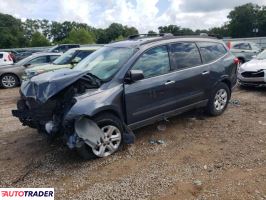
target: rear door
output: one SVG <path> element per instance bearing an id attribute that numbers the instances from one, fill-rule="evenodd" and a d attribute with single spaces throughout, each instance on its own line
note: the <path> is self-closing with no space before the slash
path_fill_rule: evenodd
<path id="1" fill-rule="evenodd" d="M 180 108 L 197 103 L 205 99 L 206 99 L 206 92 L 208 85 L 208 79 L 210 74 L 209 67 L 202 65 L 202 62 L 198 47 L 196 45 L 194 42 L 179 42 L 171 44 L 171 59 L 174 72 L 173 74 L 173 78 L 175 82 L 175 88 L 176 108 Z"/>
<path id="2" fill-rule="evenodd" d="M 233 61 L 231 56 L 224 56 L 229 53 L 228 52 L 224 45 L 222 43 L 214 42 L 197 42 L 198 47 L 199 47 L 203 63 L 203 67 L 202 68 L 204 72 L 209 72 L 203 76 L 204 80 L 206 93 L 209 94 L 210 90 L 214 85 L 221 77 L 222 76 L 227 74 L 228 72 L 225 71 L 227 66 L 231 65 Z"/>

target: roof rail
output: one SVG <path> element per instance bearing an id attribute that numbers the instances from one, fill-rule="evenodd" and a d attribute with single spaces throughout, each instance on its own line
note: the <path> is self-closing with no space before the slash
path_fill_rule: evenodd
<path id="1" fill-rule="evenodd" d="M 152 33 L 150 34 L 140 34 L 132 35 L 128 36 L 129 41 L 131 39 L 141 38 L 150 37 L 158 36 L 163 37 L 169 37 L 174 35 L 170 33 L 162 33 L 158 34 L 156 33 Z"/>

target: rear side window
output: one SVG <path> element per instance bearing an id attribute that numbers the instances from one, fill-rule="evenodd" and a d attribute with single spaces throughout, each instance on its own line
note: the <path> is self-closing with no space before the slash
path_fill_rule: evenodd
<path id="1" fill-rule="evenodd" d="M 34 64 L 47 63 L 48 62 L 47 57 L 48 56 L 41 56 L 36 58 L 35 58 L 28 62 L 30 64 Z"/>
<path id="2" fill-rule="evenodd" d="M 3 57 L 3 54 L 0 54 L 0 59 L 4 58 Z"/>
<path id="3" fill-rule="evenodd" d="M 134 70 L 142 70 L 145 78 L 147 78 L 157 76 L 168 73 L 170 71 L 170 67 L 168 51 L 166 46 L 159 46 L 161 47 L 156 47 L 147 51 L 143 54 L 140 57 L 137 61 L 132 68 Z"/>
<path id="4" fill-rule="evenodd" d="M 173 63 L 173 67 L 176 69 L 182 69 L 191 67 L 199 65 L 202 65 L 200 55 L 197 47 L 195 43 L 189 43 L 183 42 L 181 43 L 176 43 L 171 45 L 171 51 Z"/>
<path id="5" fill-rule="evenodd" d="M 251 47 L 249 43 L 241 43 L 234 45 L 233 48 L 236 49 L 249 50 L 251 50 Z"/>
<path id="6" fill-rule="evenodd" d="M 218 59 L 225 55 L 227 52 L 227 51 L 223 45 L 219 43 L 209 42 L 200 42 L 196 43 L 198 44 L 202 58 L 203 63 L 209 63 Z"/>

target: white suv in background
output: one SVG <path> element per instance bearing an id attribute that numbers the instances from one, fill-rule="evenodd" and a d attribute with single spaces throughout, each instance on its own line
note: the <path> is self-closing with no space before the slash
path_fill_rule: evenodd
<path id="1" fill-rule="evenodd" d="M 0 52 L 0 65 L 13 64 L 13 60 L 11 56 L 8 52 Z"/>
<path id="2" fill-rule="evenodd" d="M 227 44 L 228 47 L 233 54 L 238 58 L 240 63 L 244 63 L 251 60 L 253 57 L 262 51 L 262 49 L 260 46 L 253 42 L 243 41 L 228 41 Z"/>

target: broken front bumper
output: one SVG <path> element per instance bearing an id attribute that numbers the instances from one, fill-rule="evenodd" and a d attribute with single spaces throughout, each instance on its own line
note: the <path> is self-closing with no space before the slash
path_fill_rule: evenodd
<path id="1" fill-rule="evenodd" d="M 251 86 L 255 86 L 266 85 L 266 74 L 264 70 L 260 70 L 258 71 L 246 71 L 239 73 L 238 74 L 238 82 L 242 85 Z"/>

